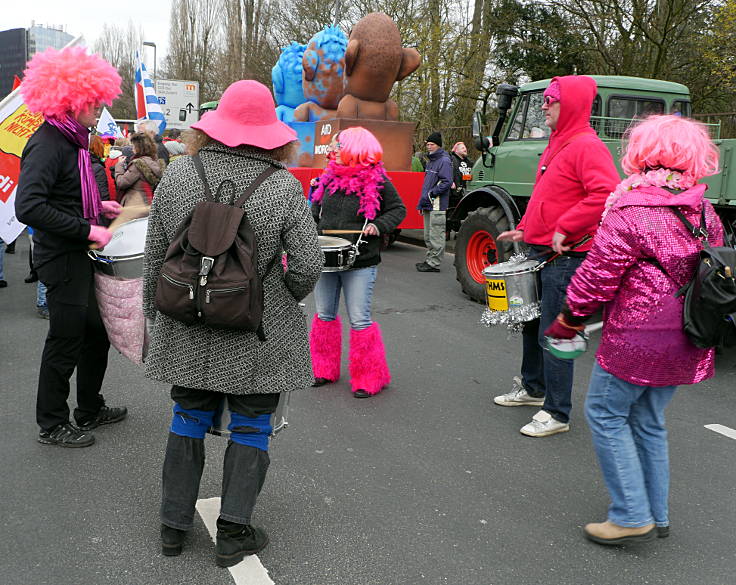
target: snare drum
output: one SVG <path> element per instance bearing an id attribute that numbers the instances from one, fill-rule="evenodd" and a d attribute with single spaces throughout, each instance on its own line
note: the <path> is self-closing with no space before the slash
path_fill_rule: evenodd
<path id="1" fill-rule="evenodd" d="M 533 260 L 524 260 L 520 262 L 505 262 L 490 266 L 483 271 L 486 281 L 487 304 L 490 311 L 517 313 L 523 313 L 527 315 L 526 320 L 531 320 L 539 316 L 538 311 L 539 300 L 538 287 L 538 269 L 540 262 Z"/>
<path id="2" fill-rule="evenodd" d="M 109 243 L 102 250 L 91 250 L 87 253 L 95 262 L 96 268 L 105 275 L 126 279 L 140 278 L 143 274 L 143 260 L 148 222 L 148 218 L 141 218 L 124 223 L 114 232 Z"/>
<path id="3" fill-rule="evenodd" d="M 355 260 L 355 247 L 351 242 L 346 239 L 337 237 L 320 235 L 318 237 L 320 246 L 325 256 L 325 263 L 322 272 L 334 272 L 345 271 L 351 269 Z"/>

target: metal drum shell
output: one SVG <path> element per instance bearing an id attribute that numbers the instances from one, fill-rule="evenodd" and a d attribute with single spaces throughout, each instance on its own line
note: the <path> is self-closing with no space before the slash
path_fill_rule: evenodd
<path id="1" fill-rule="evenodd" d="M 325 263 L 321 272 L 337 272 L 350 270 L 353 266 L 354 260 L 353 252 L 354 246 L 348 239 L 322 235 L 318 237 L 321 249 L 325 257 Z"/>
<path id="2" fill-rule="evenodd" d="M 533 260 L 528 260 L 523 262 L 510 263 L 506 262 L 490 266 L 483 271 L 486 280 L 488 308 L 493 311 L 507 311 L 512 308 L 539 303 L 539 286 L 537 268 L 540 262 Z M 503 291 L 505 295 L 505 308 L 501 301 L 496 300 L 494 307 L 491 298 L 500 299 L 501 295 L 491 296 L 491 285 L 502 280 L 504 284 Z"/>
<path id="3" fill-rule="evenodd" d="M 117 278 L 126 279 L 140 278 L 143 274 L 143 263 L 145 243 L 148 223 L 148 218 L 139 218 L 122 224 L 114 233 L 110 242 L 102 250 L 91 250 L 88 254 L 95 262 L 96 269 L 103 274 Z"/>

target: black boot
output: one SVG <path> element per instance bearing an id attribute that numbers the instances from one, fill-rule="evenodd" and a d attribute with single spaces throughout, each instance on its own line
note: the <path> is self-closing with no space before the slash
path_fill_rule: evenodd
<path id="1" fill-rule="evenodd" d="M 183 542 L 186 535 L 186 531 L 173 528 L 163 524 L 162 523 L 161 530 L 162 554 L 166 556 L 177 556 L 181 554 L 183 546 Z"/>
<path id="2" fill-rule="evenodd" d="M 269 541 L 268 536 L 262 529 L 249 525 L 237 524 L 218 518 L 217 523 L 216 552 L 216 564 L 221 567 L 230 567 L 242 561 L 245 556 L 258 553 L 266 547 Z"/>

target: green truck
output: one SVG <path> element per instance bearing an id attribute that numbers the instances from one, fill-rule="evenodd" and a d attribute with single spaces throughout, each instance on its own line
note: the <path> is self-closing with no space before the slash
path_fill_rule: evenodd
<path id="1" fill-rule="evenodd" d="M 501 83 L 497 90 L 499 117 L 491 136 L 484 136 L 480 113 L 475 113 L 473 120 L 473 138 L 480 155 L 464 194 L 455 207 L 448 210 L 448 229 L 457 232 L 455 255 L 456 276 L 464 291 L 473 301 L 486 302 L 483 269 L 490 265 L 508 259 L 513 249 L 510 243 L 496 241 L 497 234 L 516 226 L 525 209 L 533 188 L 538 161 L 547 144 L 549 133 L 541 110 L 542 94 L 551 80 L 547 79 L 526 84 L 520 87 Z M 622 138 L 632 123 L 651 114 L 676 113 L 686 116 L 692 115 L 689 89 L 682 84 L 642 78 L 617 76 L 592 76 L 598 85 L 598 93 L 592 106 L 591 123 L 618 163 L 621 154 Z M 720 125 L 708 125 L 709 133 L 721 150 L 721 172 L 705 181 L 710 185 L 707 194 L 718 210 L 730 241 L 733 242 L 733 226 L 736 219 L 736 177 L 731 177 L 730 171 L 736 140 L 720 140 Z"/>

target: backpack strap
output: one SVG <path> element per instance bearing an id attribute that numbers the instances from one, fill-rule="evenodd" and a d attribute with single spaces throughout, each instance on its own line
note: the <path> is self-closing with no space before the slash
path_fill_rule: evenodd
<path id="1" fill-rule="evenodd" d="M 699 227 L 695 227 L 684 215 L 678 208 L 674 207 L 671 208 L 674 213 L 693 236 L 701 241 L 706 247 L 708 235 L 706 223 L 705 208 L 705 203 L 701 207 L 701 221 Z"/>
<path id="2" fill-rule="evenodd" d="M 207 200 L 214 201 L 215 199 L 212 193 L 206 177 L 203 165 L 199 154 L 195 154 L 191 157 L 193 162 L 199 176 L 203 183 L 204 187 L 205 196 Z"/>
<path id="3" fill-rule="evenodd" d="M 274 166 L 269 166 L 257 177 L 251 185 L 249 185 L 243 194 L 233 205 L 236 207 L 241 207 L 262 183 L 273 174 L 280 169 Z"/>

